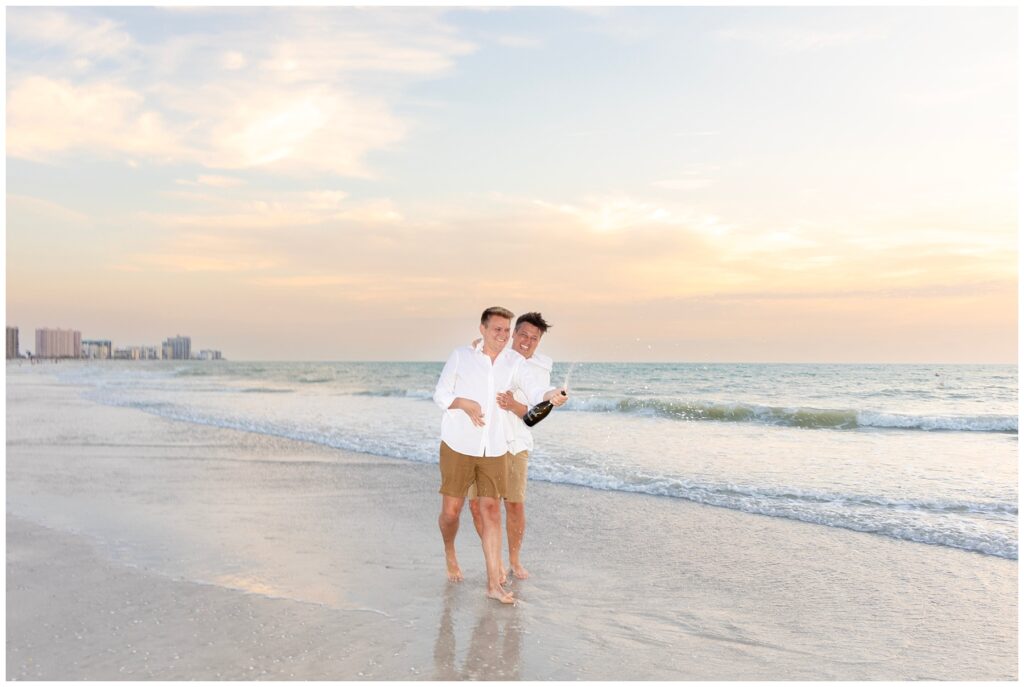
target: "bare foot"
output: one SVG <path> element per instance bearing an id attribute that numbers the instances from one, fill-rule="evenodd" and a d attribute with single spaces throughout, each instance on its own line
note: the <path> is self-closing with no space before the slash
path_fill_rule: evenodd
<path id="1" fill-rule="evenodd" d="M 503 565 L 501 571 L 500 585 L 504 586 L 504 585 L 508 584 L 508 576 Z"/>
<path id="2" fill-rule="evenodd" d="M 499 586 L 497 589 L 488 588 L 486 595 L 489 598 L 494 599 L 504 604 L 515 604 L 517 599 L 509 592 L 507 592 Z"/>
<path id="3" fill-rule="evenodd" d="M 512 572 L 517 579 L 524 580 L 529 577 L 529 572 L 520 564 L 512 564 Z"/>
<path id="4" fill-rule="evenodd" d="M 461 582 L 464 578 L 460 567 L 454 554 L 446 555 L 447 577 L 450 582 Z"/>

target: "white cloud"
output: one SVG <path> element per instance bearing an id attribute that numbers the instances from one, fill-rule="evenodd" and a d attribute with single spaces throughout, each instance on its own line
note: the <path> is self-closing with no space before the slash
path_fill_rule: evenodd
<path id="1" fill-rule="evenodd" d="M 139 217 L 141 221 L 174 227 L 209 231 L 228 230 L 286 230 L 290 228 L 337 222 L 357 224 L 361 226 L 394 224 L 403 221 L 403 217 L 390 199 L 349 200 L 346 192 L 334 189 L 318 189 L 307 191 L 271 194 L 252 192 L 244 199 L 196 195 L 182 197 L 187 200 L 214 206 L 212 210 L 160 214 L 148 213 Z"/>
<path id="2" fill-rule="evenodd" d="M 475 48 L 471 43 L 454 40 L 424 40 L 413 35 L 403 36 L 401 41 L 391 42 L 384 37 L 356 31 L 341 31 L 328 35 L 310 35 L 274 42 L 258 64 L 266 74 L 286 82 L 314 80 L 354 72 L 380 72 L 410 75 L 433 75 L 453 67 L 455 57 L 471 52 Z"/>
<path id="3" fill-rule="evenodd" d="M 588 16 L 603 19 L 609 18 L 616 12 L 617 8 L 610 6 L 603 6 L 595 5 L 591 6 L 585 5 L 568 5 L 564 7 L 568 11 L 579 13 Z"/>
<path id="4" fill-rule="evenodd" d="M 156 271 L 171 272 L 244 272 L 263 271 L 277 267 L 279 262 L 276 256 L 269 256 L 246 237 L 234 235 L 216 235 L 186 232 L 175 236 L 172 243 L 159 252 L 146 252 L 127 255 L 118 263 L 111 265 L 111 269 L 124 272 Z"/>
<path id="5" fill-rule="evenodd" d="M 246 183 L 243 179 L 218 175 L 199 175 L 195 180 L 179 179 L 174 181 L 177 184 L 187 186 L 208 186 L 220 188 L 235 187 L 243 185 Z"/>
<path id="6" fill-rule="evenodd" d="M 392 224 L 404 221 L 404 217 L 390 200 L 378 199 L 352 204 L 344 207 L 334 214 L 333 218 L 359 224 Z"/>
<path id="7" fill-rule="evenodd" d="M 113 265 L 112 269 L 127 272 L 139 272 L 153 269 L 170 272 L 244 272 L 264 270 L 274 267 L 276 263 L 270 259 L 256 258 L 219 257 L 187 253 L 162 253 L 158 254 L 141 254 L 129 257 L 132 262 Z"/>
<path id="8" fill-rule="evenodd" d="M 244 169 L 264 166 L 285 173 L 331 172 L 354 177 L 372 176 L 362 159 L 369 151 L 393 146 L 405 136 L 407 126 L 380 100 L 337 89 L 226 89 L 220 86 L 166 91 L 156 98 L 186 117 L 189 123 L 172 128 L 158 109 L 143 94 L 115 83 L 101 82 L 78 86 L 68 81 L 36 76 L 15 83 L 8 97 L 8 155 L 42 161 L 76 149 L 102 153 L 128 153 L 134 158 L 148 156 L 161 160 L 196 163 L 215 169 Z"/>
<path id="9" fill-rule="evenodd" d="M 210 143 L 214 152 L 211 167 L 248 167 L 269 164 L 293 155 L 298 147 L 329 122 L 331 113 L 338 103 L 329 97 L 319 99 L 315 94 L 310 96 L 295 103 L 289 98 L 276 98 L 272 101 L 264 101 L 263 107 L 245 108 L 234 117 L 224 122 L 214 131 Z"/>
<path id="10" fill-rule="evenodd" d="M 96 36 L 105 34 L 112 54 L 133 47 L 133 63 L 116 65 L 102 81 L 67 78 L 70 71 L 38 61 L 9 73 L 8 155 L 49 161 L 68 151 L 81 150 L 97 153 L 129 153 L 136 159 L 148 157 L 164 162 L 199 164 L 211 169 L 238 170 L 260 167 L 279 173 L 302 176 L 325 172 L 354 177 L 374 177 L 365 160 L 370 151 L 393 148 L 408 134 L 410 123 L 395 113 L 394 103 L 404 84 L 411 79 L 434 76 L 451 68 L 458 57 L 476 49 L 441 21 L 442 11 L 386 8 L 292 8 L 248 13 L 264 23 L 236 22 L 238 28 L 173 36 L 162 43 L 139 45 L 115 23 L 104 19 L 90 32 L 82 29 L 63 12 L 19 11 L 20 36 L 34 44 L 46 43 L 48 30 L 77 39 L 82 51 L 98 51 Z M 60 79 L 41 75 L 61 71 Z"/>
<path id="11" fill-rule="evenodd" d="M 229 51 L 222 54 L 221 65 L 224 69 L 231 70 L 236 70 L 241 69 L 246 66 L 247 61 L 244 55 L 237 51 Z"/>
<path id="12" fill-rule="evenodd" d="M 56 80 L 40 76 L 33 76 L 15 82 L 8 94 L 7 107 L 7 153 L 15 158 L 42 159 L 73 149 L 80 148 L 102 153 L 126 153 L 159 157 L 182 157 L 186 152 L 166 125 L 160 112 L 146 106 L 145 99 L 140 93 L 112 82 L 97 82 L 79 86 L 65 80 Z"/>
<path id="13" fill-rule="evenodd" d="M 341 90 L 317 87 L 250 89 L 226 92 L 217 86 L 201 89 L 195 101 L 179 101 L 195 118 L 216 120 L 197 144 L 202 151 L 199 161 L 209 167 L 227 169 L 262 167 L 303 173 L 328 171 L 348 176 L 365 177 L 372 176 L 362 159 L 369 151 L 388 147 L 403 139 L 407 126 L 390 112 L 389 106 L 380 100 Z"/>
<path id="14" fill-rule="evenodd" d="M 508 47 L 521 48 L 535 48 L 539 47 L 543 44 L 540 39 L 532 36 L 512 35 L 502 35 L 497 38 L 497 42 L 501 45 Z"/>
<path id="15" fill-rule="evenodd" d="M 357 278 L 351 275 L 300 275 L 285 277 L 269 277 L 253 280 L 254 284 L 278 288 L 282 287 L 297 288 L 318 288 L 328 286 L 352 286 L 368 280 Z"/>
<path id="16" fill-rule="evenodd" d="M 48 46 L 57 46 L 75 55 L 93 57 L 99 59 L 108 58 L 122 54 L 136 47 L 134 39 L 115 22 L 105 18 L 91 23 L 77 20 L 67 13 L 52 9 L 28 8 L 8 8 L 7 13 L 8 36 L 13 39 Z"/>
<path id="17" fill-rule="evenodd" d="M 309 207 L 317 209 L 332 210 L 336 210 L 348 196 L 346 192 L 338 190 L 314 190 L 305 192 L 304 196 Z"/>
<path id="18" fill-rule="evenodd" d="M 730 227 L 715 216 L 623 196 L 614 196 L 603 198 L 588 197 L 579 203 L 567 203 L 555 204 L 544 201 L 534 201 L 537 206 L 575 218 L 585 227 L 595 232 L 616 232 L 658 225 L 676 226 L 712 235 L 720 235 L 728 232 Z"/>
<path id="19" fill-rule="evenodd" d="M 924 227 L 917 228 L 902 227 L 900 232 L 850 232 L 844 236 L 844 241 L 849 245 L 868 252 L 884 253 L 893 252 L 902 253 L 908 250 L 923 253 L 933 250 L 963 254 L 983 254 L 1011 258 L 1016 262 L 1013 250 L 1016 245 L 1016 235 L 1012 229 L 1006 233 L 990 231 L 985 233 L 977 231 L 974 227 L 965 227 L 961 229 L 951 229 Z"/>
<path id="20" fill-rule="evenodd" d="M 8 220 L 31 217 L 49 222 L 57 222 L 65 224 L 77 224 L 82 225 L 91 224 L 92 220 L 88 215 L 65 207 L 50 200 L 18 194 L 7 194 L 7 202 Z"/>

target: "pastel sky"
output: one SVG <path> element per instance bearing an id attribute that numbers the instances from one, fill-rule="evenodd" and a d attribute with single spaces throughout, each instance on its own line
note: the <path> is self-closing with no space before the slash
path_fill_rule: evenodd
<path id="1" fill-rule="evenodd" d="M 478 313 L 489 305 L 542 312 L 554 325 L 540 349 L 562 360 L 852 362 L 1015 362 L 1017 358 L 1017 20 L 1015 8 L 423 8 L 61 8 L 6 9 L 7 323 L 21 328 L 22 351 L 33 348 L 35 327 L 66 327 L 122 345 L 155 345 L 178 332 L 235 360 L 439 360 L 475 335 Z"/>

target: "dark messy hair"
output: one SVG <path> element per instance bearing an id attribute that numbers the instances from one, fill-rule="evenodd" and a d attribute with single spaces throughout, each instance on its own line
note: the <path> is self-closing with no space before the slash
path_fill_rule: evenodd
<path id="1" fill-rule="evenodd" d="M 516 321 L 515 328 L 517 331 L 521 324 L 528 323 L 538 328 L 542 333 L 546 333 L 551 326 L 543 317 L 540 312 L 530 312 L 522 314 Z"/>
<path id="2" fill-rule="evenodd" d="M 493 306 L 495 307 L 490 307 L 483 311 L 481 318 L 481 324 L 486 325 L 491 316 L 496 316 L 511 320 L 514 316 L 514 313 L 503 307 Z"/>

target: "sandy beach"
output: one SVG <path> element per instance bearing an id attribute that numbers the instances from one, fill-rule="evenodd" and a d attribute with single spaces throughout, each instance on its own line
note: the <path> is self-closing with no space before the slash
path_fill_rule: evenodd
<path id="1" fill-rule="evenodd" d="M 41 375 L 7 379 L 7 679 L 23 679 L 503 679 L 507 680 L 874 679 L 1012 680 L 1017 678 L 1017 561 L 690 503 L 676 499 L 531 481 L 524 560 L 533 577 L 512 583 L 520 604 L 505 608 L 483 598 L 484 561 L 467 511 L 458 538 L 465 583 L 447 584 L 437 525 L 437 467 L 256 434 L 158 418 L 135 409 L 107 407 L 79 398 L 76 388 L 51 384 Z"/>

